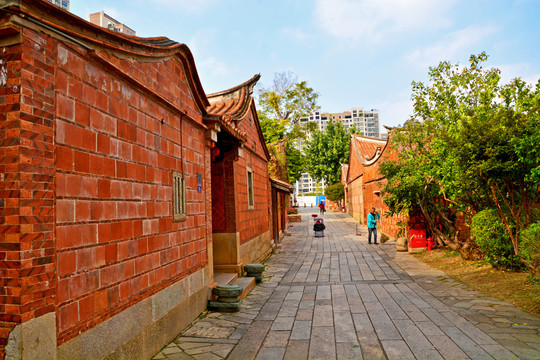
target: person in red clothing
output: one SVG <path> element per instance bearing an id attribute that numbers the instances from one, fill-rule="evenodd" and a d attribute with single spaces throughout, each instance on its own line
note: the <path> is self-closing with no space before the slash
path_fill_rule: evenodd
<path id="1" fill-rule="evenodd" d="M 325 210 L 325 205 L 322 200 L 319 205 L 320 210 L 320 214 L 324 214 Z"/>

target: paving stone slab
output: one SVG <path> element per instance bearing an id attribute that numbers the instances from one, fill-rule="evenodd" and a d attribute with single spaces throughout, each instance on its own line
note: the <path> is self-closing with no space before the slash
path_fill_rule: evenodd
<path id="1" fill-rule="evenodd" d="M 336 343 L 336 351 L 337 359 L 344 360 L 363 360 L 362 351 L 360 345 L 356 342 L 351 343 Z"/>
<path id="2" fill-rule="evenodd" d="M 312 322 L 308 320 L 309 321 L 300 320 L 296 320 L 294 323 L 290 338 L 292 340 L 305 340 L 310 339 L 310 337 L 312 326 Z"/>
<path id="3" fill-rule="evenodd" d="M 309 339 L 301 340 L 296 339 L 291 339 L 288 345 L 284 356 L 284 360 L 307 360 L 308 356 L 309 348 Z"/>
<path id="4" fill-rule="evenodd" d="M 232 351 L 229 355 L 229 359 L 245 359 L 243 360 L 255 359 L 259 349 L 263 342 L 272 324 L 272 321 L 255 321 L 250 327 L 243 337 L 240 340 L 237 345 Z"/>
<path id="5" fill-rule="evenodd" d="M 263 283 L 257 285 L 245 299 L 239 313 L 229 314 L 207 313 L 153 358 L 157 360 L 177 358 L 240 359 L 396 359 L 502 359 L 509 358 L 540 360 L 540 319 L 503 302 L 486 296 L 450 278 L 443 272 L 421 263 L 412 255 L 395 252 L 395 244 L 367 245 L 366 228 L 360 227 L 361 236 L 356 236 L 356 221 L 346 214 L 325 214 L 327 229 L 325 238 L 315 238 L 308 231 L 310 213 L 303 213 L 303 222 L 288 230 L 291 235 L 283 239 L 281 250 L 268 259 Z"/>
<path id="6" fill-rule="evenodd" d="M 383 348 L 389 360 L 399 359 L 400 360 L 415 360 L 416 358 L 403 340 L 382 340 L 381 343 Z"/>
<path id="7" fill-rule="evenodd" d="M 336 359 L 336 351 L 334 335 L 334 331 L 333 327 L 313 327 L 310 342 L 308 359 L 319 360 Z"/>

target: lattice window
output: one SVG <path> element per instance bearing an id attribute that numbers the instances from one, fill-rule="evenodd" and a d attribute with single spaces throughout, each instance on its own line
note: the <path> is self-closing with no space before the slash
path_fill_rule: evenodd
<path id="1" fill-rule="evenodd" d="M 182 173 L 174 172 L 173 175 L 173 215 L 175 221 L 182 220 L 186 218 L 186 209 L 185 188 L 185 184 L 184 177 Z"/>
<path id="2" fill-rule="evenodd" d="M 247 171 L 247 181 L 248 201 L 248 209 L 253 211 L 254 207 L 254 198 L 253 179 L 253 174 L 252 170 L 248 168 Z"/>

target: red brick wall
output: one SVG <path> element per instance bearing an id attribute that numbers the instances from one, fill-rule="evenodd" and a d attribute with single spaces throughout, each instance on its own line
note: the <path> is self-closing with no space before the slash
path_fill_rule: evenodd
<path id="1" fill-rule="evenodd" d="M 351 142 L 351 154 L 349 162 L 347 190 L 346 196 L 347 196 L 348 211 L 354 218 L 359 220 L 364 225 L 367 221 L 367 215 L 373 206 L 380 212 L 381 217 L 378 223 L 378 229 L 392 238 L 396 238 L 399 228 L 397 222 L 405 220 L 400 216 L 385 217 L 388 208 L 384 203 L 383 198 L 381 193 L 386 181 L 379 172 L 380 163 L 389 157 L 394 156 L 385 149 L 380 157 L 373 163 L 364 164 L 358 157 Z"/>
<path id="2" fill-rule="evenodd" d="M 212 228 L 214 232 L 224 232 L 226 229 L 226 214 L 225 209 L 226 199 L 225 192 L 224 167 L 222 162 L 217 163 L 212 163 L 212 183 L 211 181 L 212 193 L 211 199 L 212 205 L 212 212 L 213 226 Z"/>
<path id="3" fill-rule="evenodd" d="M 177 106 L 186 109 L 191 120 L 174 114 L 65 46 L 58 45 L 58 66 L 56 81 L 56 174 L 57 218 L 56 235 L 58 263 L 58 340 L 59 344 L 199 269 L 207 264 L 207 208 L 205 193 L 197 193 L 197 172 L 208 176 L 205 166 L 206 154 L 204 130 L 195 124 L 202 122 L 201 114 L 191 97 L 181 65 L 174 59 L 153 63 L 136 63 L 110 58 L 126 71 L 167 96 L 178 95 Z M 172 220 L 172 171 L 183 171 L 186 184 L 187 220 L 179 222 Z M 156 81 L 167 82 L 168 86 L 157 88 Z"/>
<path id="4" fill-rule="evenodd" d="M 3 358 L 3 349 L 6 345 L 9 334 L 12 328 L 21 321 L 20 298 L 21 289 L 20 268 L 21 255 L 19 210 L 20 194 L 19 169 L 20 131 L 21 133 L 19 116 L 20 110 L 20 86 L 21 80 L 20 75 L 22 66 L 21 57 L 21 45 L 4 47 L 7 51 L 0 54 L 0 70 L 7 75 L 7 83 L 0 88 L 0 201 L 0 258 L 2 266 L 0 270 L 0 314 L 1 318 L 0 327 L 0 358 Z"/>
<path id="5" fill-rule="evenodd" d="M 259 136 L 258 129 L 255 123 L 256 119 L 256 113 L 253 106 L 251 109 L 240 123 L 239 128 L 247 134 L 247 140 L 244 145 L 243 156 L 238 158 L 235 169 L 237 192 L 238 230 L 240 233 L 240 243 L 243 244 L 256 237 L 270 230 L 271 205 L 269 201 L 270 185 L 268 171 L 268 164 L 262 143 Z M 254 201 L 254 210 L 248 209 L 247 183 L 247 168 L 251 169 L 253 173 Z"/>
<path id="6" fill-rule="evenodd" d="M 3 349 L 10 331 L 17 324 L 53 311 L 55 300 L 55 265 L 53 232 L 54 228 L 53 182 L 54 178 L 53 126 L 54 102 L 54 42 L 25 28 L 21 45 L 6 47 L 0 56 L 3 69 L 7 70 L 7 83 L 0 88 L 0 172 L 2 176 L 0 188 L 0 257 L 3 266 L 0 270 L 0 281 L 2 288 L 0 295 L 0 357 L 4 357 Z"/>
<path id="7" fill-rule="evenodd" d="M 367 223 L 367 215 L 373 206 L 379 212 L 381 217 L 378 223 L 378 229 L 392 238 L 396 238 L 400 228 L 397 224 L 399 222 L 406 222 L 406 218 L 400 215 L 388 216 L 385 215 L 389 208 L 384 204 L 382 190 L 387 181 L 379 172 L 379 166 L 385 160 L 394 156 L 390 149 L 386 148 L 376 162 L 364 166 L 364 189 L 363 187 L 364 200 L 363 209 L 364 207 L 363 222 Z"/>
<path id="8" fill-rule="evenodd" d="M 2 287 L 0 295 L 0 346 L 4 344 L 11 328 L 16 324 L 57 309 L 58 345 L 207 265 L 207 241 L 211 240 L 210 192 L 206 185 L 210 183 L 210 156 L 205 141 L 201 112 L 192 97 L 182 65 L 177 58 L 148 63 L 120 60 L 109 54 L 108 59 L 187 113 L 186 117 L 131 86 L 120 76 L 106 71 L 80 49 L 65 45 L 41 33 L 23 28 L 23 44 L 6 48 L 0 56 L 8 70 L 8 86 L 0 87 L 0 168 L 3 178 L 0 187 L 0 254 L 4 267 L 0 270 Z M 178 222 L 172 220 L 172 171 L 183 171 L 186 183 L 187 220 Z M 203 174 L 203 192 L 197 193 L 197 173 Z"/>
<path id="9" fill-rule="evenodd" d="M 347 208 L 348 213 L 356 219 L 362 222 L 363 216 L 363 181 L 362 183 L 363 177 L 359 177 L 355 179 L 355 180 L 348 184 L 347 192 L 348 200 L 348 210 Z"/>

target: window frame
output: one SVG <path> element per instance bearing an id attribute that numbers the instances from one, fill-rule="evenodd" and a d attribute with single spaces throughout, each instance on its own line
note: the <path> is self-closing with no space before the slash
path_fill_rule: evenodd
<path id="1" fill-rule="evenodd" d="M 174 171 L 173 173 L 172 190 L 172 196 L 173 218 L 174 221 L 182 221 L 186 219 L 187 215 L 186 197 L 185 178 L 183 173 Z"/>
<path id="2" fill-rule="evenodd" d="M 247 194 L 247 198 L 248 210 L 254 210 L 255 204 L 254 183 L 253 175 L 253 171 L 250 167 L 246 168 L 246 180 Z"/>

